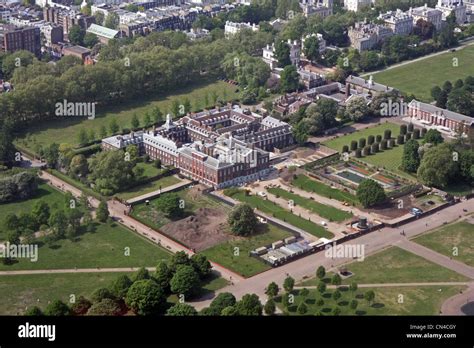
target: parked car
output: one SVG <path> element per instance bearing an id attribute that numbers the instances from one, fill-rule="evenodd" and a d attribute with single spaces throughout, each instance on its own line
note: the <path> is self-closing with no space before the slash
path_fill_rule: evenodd
<path id="1" fill-rule="evenodd" d="M 422 214 L 424 212 L 420 209 L 415 207 L 413 207 L 410 211 L 411 214 L 415 216 L 418 216 Z"/>

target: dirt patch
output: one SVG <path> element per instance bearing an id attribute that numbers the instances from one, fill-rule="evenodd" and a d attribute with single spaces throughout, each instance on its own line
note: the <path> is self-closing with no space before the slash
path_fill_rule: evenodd
<path id="1" fill-rule="evenodd" d="M 190 248 L 195 250 L 196 252 L 204 250 L 215 245 L 226 241 L 232 238 L 229 232 L 227 222 L 227 212 L 225 209 L 213 208 L 198 208 L 192 215 L 178 221 L 172 222 L 165 225 L 161 229 L 164 233 L 174 238 Z"/>

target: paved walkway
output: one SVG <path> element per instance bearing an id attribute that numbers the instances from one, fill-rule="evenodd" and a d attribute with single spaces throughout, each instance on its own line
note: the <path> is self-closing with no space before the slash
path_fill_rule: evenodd
<path id="1" fill-rule="evenodd" d="M 28 270 L 6 271 L 0 271 L 0 276 L 17 275 L 23 275 L 46 274 L 56 274 L 79 273 L 104 273 L 127 272 L 134 272 L 139 270 L 139 267 L 130 267 L 126 268 L 85 268 L 63 269 L 36 270 Z M 152 272 L 155 272 L 156 266 L 154 267 L 146 267 L 146 269 Z"/>
<path id="2" fill-rule="evenodd" d="M 440 311 L 442 315 L 465 315 L 467 314 L 462 312 L 461 308 L 469 303 L 474 303 L 474 282 L 472 282 L 467 290 L 464 291 L 460 294 L 454 296 L 448 299 L 443 303 Z M 467 315 L 474 315 L 474 313 L 470 313 Z"/>
<path id="3" fill-rule="evenodd" d="M 470 282 L 427 282 L 423 283 L 386 283 L 364 284 L 357 284 L 358 288 L 367 288 L 388 287 L 408 287 L 431 286 L 449 286 L 464 285 L 468 285 L 473 284 Z M 295 286 L 294 289 L 301 289 L 305 288 L 310 289 L 317 289 L 317 286 Z M 327 285 L 327 289 L 335 289 L 339 287 L 349 286 L 348 284 L 344 284 L 339 286 L 331 285 Z"/>
<path id="4" fill-rule="evenodd" d="M 127 201 L 128 204 L 132 204 L 136 202 L 142 201 L 153 198 L 163 193 L 169 192 L 180 188 L 188 185 L 192 182 L 191 181 L 187 179 L 183 179 L 179 178 L 180 182 L 176 184 L 169 186 L 165 187 L 165 188 L 148 193 L 132 198 L 128 200 Z M 177 177 L 176 174 L 175 177 Z"/>

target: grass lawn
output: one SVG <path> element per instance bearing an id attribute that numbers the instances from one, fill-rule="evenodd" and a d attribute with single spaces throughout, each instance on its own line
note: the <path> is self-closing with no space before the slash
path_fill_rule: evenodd
<path id="1" fill-rule="evenodd" d="M 352 214 L 333 207 L 322 204 L 315 201 L 298 195 L 287 191 L 280 188 L 269 188 L 268 192 L 281 197 L 288 200 L 293 200 L 294 204 L 300 206 L 317 214 L 322 217 L 331 221 L 341 222 L 350 218 Z"/>
<path id="2" fill-rule="evenodd" d="M 9 265 L 0 264 L 0 270 L 23 270 L 46 269 L 62 269 L 83 268 L 140 267 L 144 266 L 151 267 L 156 266 L 159 261 L 168 259 L 172 256 L 167 250 L 154 244 L 131 231 L 113 222 L 105 224 L 98 224 L 95 232 L 81 234 L 75 242 L 68 239 L 62 239 L 50 245 L 40 243 L 37 262 L 32 262 L 28 259 L 21 259 L 16 263 Z M 129 256 L 125 255 L 125 248 L 129 248 Z"/>
<path id="3" fill-rule="evenodd" d="M 474 267 L 474 225 L 465 221 L 461 221 L 429 232 L 413 240 L 420 244 L 437 252 Z M 457 255 L 454 254 L 456 250 Z"/>
<path id="4" fill-rule="evenodd" d="M 358 205 L 358 200 L 356 196 L 348 192 L 343 191 L 329 186 L 321 182 L 311 179 L 307 175 L 301 174 L 296 177 L 292 182 L 293 185 L 301 189 L 309 192 L 313 192 L 317 194 L 328 198 L 335 199 L 342 202 L 346 202 L 354 205 Z"/>
<path id="5" fill-rule="evenodd" d="M 57 190 L 45 183 L 40 183 L 38 189 L 37 194 L 33 197 L 29 199 L 5 204 L 0 204 L 0 240 L 4 240 L 6 237 L 6 232 L 3 225 L 3 219 L 10 213 L 14 213 L 18 215 L 22 213 L 29 213 L 36 202 L 42 200 L 46 202 L 51 206 L 56 203 L 59 205 L 63 204 L 65 197 L 61 192 Z"/>
<path id="6" fill-rule="evenodd" d="M 466 183 L 462 182 L 458 182 L 454 183 L 451 183 L 443 190 L 455 196 L 464 196 L 473 192 L 474 188 L 470 185 Z"/>
<path id="7" fill-rule="evenodd" d="M 244 276 L 248 277 L 267 270 L 272 267 L 253 257 L 249 256 L 250 251 L 263 246 L 271 244 L 271 243 L 293 235 L 270 224 L 260 225 L 260 230 L 256 235 L 249 237 L 243 237 L 228 241 L 212 247 L 200 252 L 208 257 L 208 259 L 219 264 Z"/>
<path id="8" fill-rule="evenodd" d="M 341 315 L 438 315 L 442 304 L 446 299 L 457 294 L 461 290 L 466 287 L 461 286 L 426 286 L 422 287 L 401 287 L 379 288 L 360 288 L 355 294 L 347 290 L 347 287 L 340 288 L 341 296 L 337 301 L 332 298 L 335 289 L 329 289 L 322 295 L 315 289 L 309 289 L 309 295 L 305 297 L 299 296 L 299 289 L 293 292 L 296 296 L 293 304 L 286 309 L 281 302 L 281 298 L 277 298 L 276 302 L 278 307 L 290 315 L 299 315 L 297 309 L 299 304 L 304 300 L 308 310 L 306 315 L 332 315 L 332 309 L 338 307 L 341 311 Z M 375 298 L 373 302 L 369 303 L 363 298 L 363 294 L 369 290 L 373 290 L 375 294 Z M 349 304 L 354 298 L 359 302 L 356 310 L 350 308 Z M 324 304 L 319 306 L 315 303 L 320 299 L 324 300 Z M 403 303 L 398 303 L 399 295 L 403 295 Z"/>
<path id="9" fill-rule="evenodd" d="M 194 84 L 180 90 L 167 95 L 160 94 L 146 99 L 129 101 L 124 104 L 118 104 L 112 107 L 105 109 L 98 108 L 96 118 L 92 120 L 74 117 L 70 118 L 61 118 L 61 120 L 55 120 L 48 122 L 42 122 L 37 125 L 28 127 L 28 133 L 32 135 L 26 140 L 26 133 L 22 138 L 17 141 L 20 145 L 34 152 L 37 145 L 48 145 L 54 142 L 59 143 L 68 143 L 74 145 L 78 144 L 77 134 L 81 128 L 94 131 L 98 139 L 101 127 L 104 126 L 108 129 L 110 123 L 113 118 L 117 118 L 118 124 L 123 128 L 129 128 L 133 115 L 136 114 L 142 123 L 145 112 L 151 112 L 155 107 L 159 107 L 164 115 L 168 113 L 174 100 L 181 102 L 185 98 L 189 99 L 195 112 L 197 104 L 202 110 L 206 94 L 211 101 L 210 95 L 214 92 L 222 99 L 225 91 L 227 101 L 237 98 L 236 87 L 222 81 L 204 81 L 199 84 Z"/>
<path id="10" fill-rule="evenodd" d="M 143 171 L 143 176 L 147 178 L 154 177 L 161 173 L 164 170 L 160 168 L 156 168 L 156 167 L 153 163 L 139 162 L 134 166 L 137 168 L 143 168 L 144 172 Z"/>
<path id="11" fill-rule="evenodd" d="M 166 176 L 161 178 L 157 180 L 146 184 L 140 185 L 133 187 L 128 190 L 116 194 L 116 196 L 124 200 L 126 200 L 142 195 L 165 188 L 171 186 L 180 182 L 180 180 L 174 176 Z"/>
<path id="12" fill-rule="evenodd" d="M 123 272 L 117 273 L 88 273 L 66 274 L 49 274 L 21 275 L 1 276 L 0 285 L 0 298 L 4 299 L 0 303 L 0 315 L 15 315 L 22 314 L 26 311 L 26 307 L 37 306 L 43 309 L 47 306 L 48 302 L 58 299 L 69 304 L 71 294 L 75 295 L 77 300 L 81 296 L 90 297 L 94 290 L 103 287 L 107 287 L 115 281 L 115 279 L 124 274 L 131 276 L 133 273 Z"/>
<path id="13" fill-rule="evenodd" d="M 442 267 L 416 255 L 397 247 L 391 247 L 367 257 L 361 262 L 355 261 L 345 265 L 354 275 L 344 280 L 343 283 L 347 284 L 354 282 L 361 284 L 394 283 L 435 282 L 454 282 L 467 281 L 467 278 L 451 270 Z"/>
<path id="14" fill-rule="evenodd" d="M 405 178 L 413 180 L 413 176 L 399 169 L 402 161 L 403 150 L 403 146 L 396 145 L 392 149 L 388 149 L 384 151 L 379 151 L 378 153 L 360 158 L 360 160 L 379 167 L 383 167 L 388 170 L 393 172 Z M 340 137 L 328 141 L 323 144 L 338 151 L 342 151 L 342 147 L 346 145 L 350 146 L 350 142 L 354 140 L 358 142 L 360 138 L 368 138 L 369 135 L 373 135 L 375 138 L 378 134 L 383 136 L 385 130 L 387 129 L 391 130 L 392 138 L 396 138 L 400 132 L 400 126 L 394 123 L 386 122 L 371 128 L 365 129 Z"/>
<path id="15" fill-rule="evenodd" d="M 437 85 L 441 86 L 447 79 L 453 83 L 459 78 L 463 79 L 470 75 L 474 75 L 474 46 L 472 45 L 458 51 L 446 53 L 416 62 L 411 63 L 373 75 L 376 82 L 388 85 L 408 94 L 414 94 L 417 98 L 427 102 L 433 101 L 430 92 L 431 88 Z M 453 59 L 458 58 L 458 66 L 453 66 Z"/>
<path id="16" fill-rule="evenodd" d="M 311 234 L 318 237 L 331 238 L 335 236 L 333 234 L 322 227 L 312 222 L 298 216 L 283 208 L 279 205 L 255 195 L 246 196 L 244 191 L 239 191 L 231 197 L 242 202 L 248 203 L 251 207 L 256 208 L 264 213 L 286 222 Z"/>
<path id="17" fill-rule="evenodd" d="M 144 203 L 134 205 L 131 216 L 149 226 L 155 229 L 159 229 L 171 221 L 168 217 L 156 208 L 156 202 L 158 198 L 150 200 L 149 206 Z M 213 199 L 207 195 L 202 194 L 196 195 L 190 195 L 190 189 L 185 189 L 174 192 L 184 201 L 185 216 L 191 214 L 199 208 L 214 208 L 219 207 L 231 210 L 227 206 L 218 201 Z"/>

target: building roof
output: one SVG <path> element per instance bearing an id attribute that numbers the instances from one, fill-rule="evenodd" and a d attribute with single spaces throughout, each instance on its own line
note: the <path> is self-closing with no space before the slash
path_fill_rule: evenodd
<path id="1" fill-rule="evenodd" d="M 418 109 L 422 111 L 446 117 L 446 118 L 460 122 L 463 122 L 470 126 L 474 125 L 474 118 L 461 114 L 445 109 L 440 108 L 433 105 L 414 100 L 409 103 L 409 107 L 414 109 Z"/>
<path id="2" fill-rule="evenodd" d="M 359 86 L 362 87 L 379 92 L 389 91 L 393 90 L 393 88 L 374 82 L 371 78 L 367 80 L 363 78 L 351 75 L 346 79 L 346 83 L 351 83 Z"/>
<path id="3" fill-rule="evenodd" d="M 96 24 L 91 24 L 87 31 L 88 32 L 96 35 L 102 37 L 109 39 L 115 38 L 119 32 L 119 31 L 101 26 Z"/>

